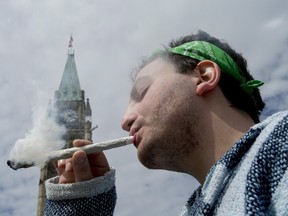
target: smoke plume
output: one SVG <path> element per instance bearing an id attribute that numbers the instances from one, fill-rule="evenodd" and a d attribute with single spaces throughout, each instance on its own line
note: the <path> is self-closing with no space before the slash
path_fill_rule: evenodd
<path id="1" fill-rule="evenodd" d="M 15 144 L 11 151 L 9 156 L 9 160 L 13 163 L 18 163 L 27 164 L 32 163 L 36 165 L 41 165 L 45 161 L 44 154 L 51 151 L 60 149 L 64 146 L 65 142 L 62 138 L 66 131 L 65 127 L 58 124 L 56 120 L 56 115 L 52 114 L 57 112 L 47 112 L 47 108 L 38 107 L 33 110 L 32 118 L 33 116 L 33 124 L 32 129 L 25 134 L 24 138 L 18 139 Z"/>

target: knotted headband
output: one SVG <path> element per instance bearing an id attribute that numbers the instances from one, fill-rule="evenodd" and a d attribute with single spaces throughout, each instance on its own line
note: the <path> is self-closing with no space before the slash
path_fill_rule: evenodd
<path id="1" fill-rule="evenodd" d="M 255 98 L 251 95 L 253 90 L 264 84 L 264 82 L 257 80 L 248 80 L 241 74 L 241 70 L 235 62 L 225 51 L 214 45 L 205 41 L 191 41 L 175 47 L 169 49 L 170 52 L 181 55 L 190 57 L 196 59 L 200 61 L 206 60 L 210 60 L 214 62 L 221 68 L 223 72 L 231 76 L 239 82 L 241 87 L 248 95 L 252 96 L 255 103 Z"/>

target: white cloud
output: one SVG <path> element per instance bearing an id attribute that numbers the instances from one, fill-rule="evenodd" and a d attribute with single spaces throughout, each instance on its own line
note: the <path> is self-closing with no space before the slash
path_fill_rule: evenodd
<path id="1" fill-rule="evenodd" d="M 265 25 L 266 28 L 269 29 L 273 29 L 277 28 L 281 26 L 285 23 L 285 16 L 283 15 L 284 16 L 273 18 L 273 19 L 268 21 Z"/>

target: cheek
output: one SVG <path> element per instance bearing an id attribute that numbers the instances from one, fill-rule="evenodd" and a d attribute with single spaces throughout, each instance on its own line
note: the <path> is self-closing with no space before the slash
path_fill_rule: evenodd
<path id="1" fill-rule="evenodd" d="M 154 111 L 155 113 L 155 108 L 156 110 L 159 105 L 161 96 L 161 92 L 160 94 L 156 93 L 159 92 L 159 91 L 151 89 L 151 91 L 147 92 L 147 93 L 140 103 L 137 104 L 137 110 L 139 114 L 146 118 L 149 118 Z"/>
<path id="2" fill-rule="evenodd" d="M 179 118 L 183 118 L 190 112 L 189 110 L 193 104 L 192 99 L 193 101 L 193 90 L 190 84 L 187 80 L 177 80 L 168 84 L 164 83 L 156 87 L 149 89 L 149 90 L 141 102 L 137 105 L 137 109 L 139 114 L 144 117 L 146 123 L 156 124 L 159 122 L 164 125 L 166 121 L 170 121 L 169 118 L 175 118 L 177 115 Z"/>
<path id="3" fill-rule="evenodd" d="M 156 102 L 155 101 L 154 114 L 154 118 L 166 119 L 171 117 L 172 118 L 185 118 L 186 114 L 191 112 L 191 111 L 193 104 L 193 98 L 192 91 L 190 91 L 190 87 L 181 86 L 181 83 L 176 83 L 175 85 L 163 92 Z"/>

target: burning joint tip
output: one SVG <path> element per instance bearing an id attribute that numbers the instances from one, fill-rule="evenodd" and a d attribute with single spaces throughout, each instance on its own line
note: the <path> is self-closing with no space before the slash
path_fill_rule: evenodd
<path id="1" fill-rule="evenodd" d="M 30 163 L 24 162 L 23 163 L 12 161 L 14 160 L 7 160 L 7 165 L 14 170 L 16 170 L 20 168 L 26 168 L 36 165 L 32 162 Z"/>
<path id="2" fill-rule="evenodd" d="M 12 162 L 9 160 L 7 160 L 7 165 L 14 170 L 17 170 L 12 166 Z"/>

